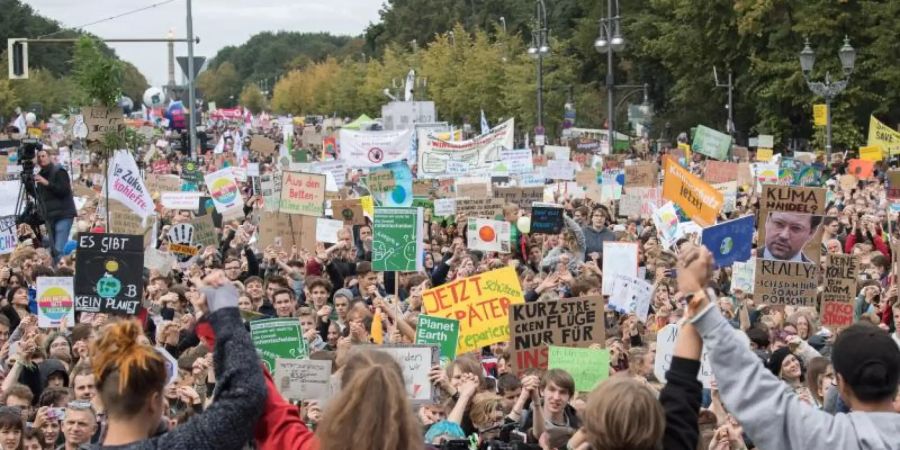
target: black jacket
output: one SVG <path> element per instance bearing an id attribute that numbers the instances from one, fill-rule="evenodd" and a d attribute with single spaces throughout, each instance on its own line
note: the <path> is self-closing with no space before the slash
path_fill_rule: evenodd
<path id="1" fill-rule="evenodd" d="M 49 221 L 53 221 L 68 218 L 73 218 L 77 216 L 77 212 L 74 201 L 70 178 L 65 169 L 60 166 L 54 164 L 41 168 L 39 175 L 47 180 L 49 184 L 45 186 L 36 182 L 36 192 L 38 197 L 44 206 L 45 218 Z"/>
<path id="2" fill-rule="evenodd" d="M 699 438 L 699 413 L 701 404 L 702 384 L 696 379 L 700 369 L 700 361 L 674 357 L 672 363 L 666 374 L 667 383 L 660 392 L 659 400 L 665 412 L 666 424 L 663 440 L 663 446 L 666 450 L 675 449 L 696 449 Z"/>

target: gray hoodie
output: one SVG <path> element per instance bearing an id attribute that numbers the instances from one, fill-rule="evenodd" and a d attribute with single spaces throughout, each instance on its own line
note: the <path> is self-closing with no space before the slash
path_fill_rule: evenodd
<path id="1" fill-rule="evenodd" d="M 717 308 L 715 299 L 711 298 L 709 307 L 692 320 L 701 336 L 725 406 L 738 420 L 757 447 L 765 450 L 788 449 L 834 449 L 900 450 L 900 414 L 889 412 L 870 413 L 858 412 L 832 415 L 800 400 L 787 385 L 774 376 L 751 351 L 747 338 L 743 333 L 732 328 Z"/>

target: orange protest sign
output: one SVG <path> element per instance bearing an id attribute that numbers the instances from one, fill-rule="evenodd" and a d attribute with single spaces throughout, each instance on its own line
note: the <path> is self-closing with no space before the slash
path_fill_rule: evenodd
<path id="1" fill-rule="evenodd" d="M 719 191 L 698 177 L 694 175 L 677 164 L 673 164 L 671 159 L 666 159 L 664 169 L 663 197 L 672 201 L 683 209 L 688 216 L 695 222 L 704 227 L 715 224 L 718 216 L 724 204 L 724 197 Z"/>
<path id="2" fill-rule="evenodd" d="M 874 161 L 869 161 L 858 159 L 851 159 L 849 162 L 847 173 L 855 176 L 857 179 L 864 180 L 870 179 L 874 173 Z"/>

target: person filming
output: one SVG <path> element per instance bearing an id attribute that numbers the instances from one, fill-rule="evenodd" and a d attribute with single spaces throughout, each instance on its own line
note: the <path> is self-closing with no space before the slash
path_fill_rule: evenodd
<path id="1" fill-rule="evenodd" d="M 70 178 L 65 169 L 52 161 L 52 156 L 46 149 L 42 149 L 37 152 L 37 164 L 40 168 L 39 173 L 34 176 L 37 200 L 43 206 L 39 210 L 43 214 L 47 230 L 50 237 L 53 257 L 56 265 L 64 250 L 77 212 L 74 201 Z"/>

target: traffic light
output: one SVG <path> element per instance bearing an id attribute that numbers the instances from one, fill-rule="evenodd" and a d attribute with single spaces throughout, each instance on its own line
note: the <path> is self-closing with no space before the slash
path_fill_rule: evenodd
<path id="1" fill-rule="evenodd" d="M 7 78 L 12 79 L 28 79 L 28 57 L 27 40 L 12 38 L 8 40 L 9 73 Z"/>

